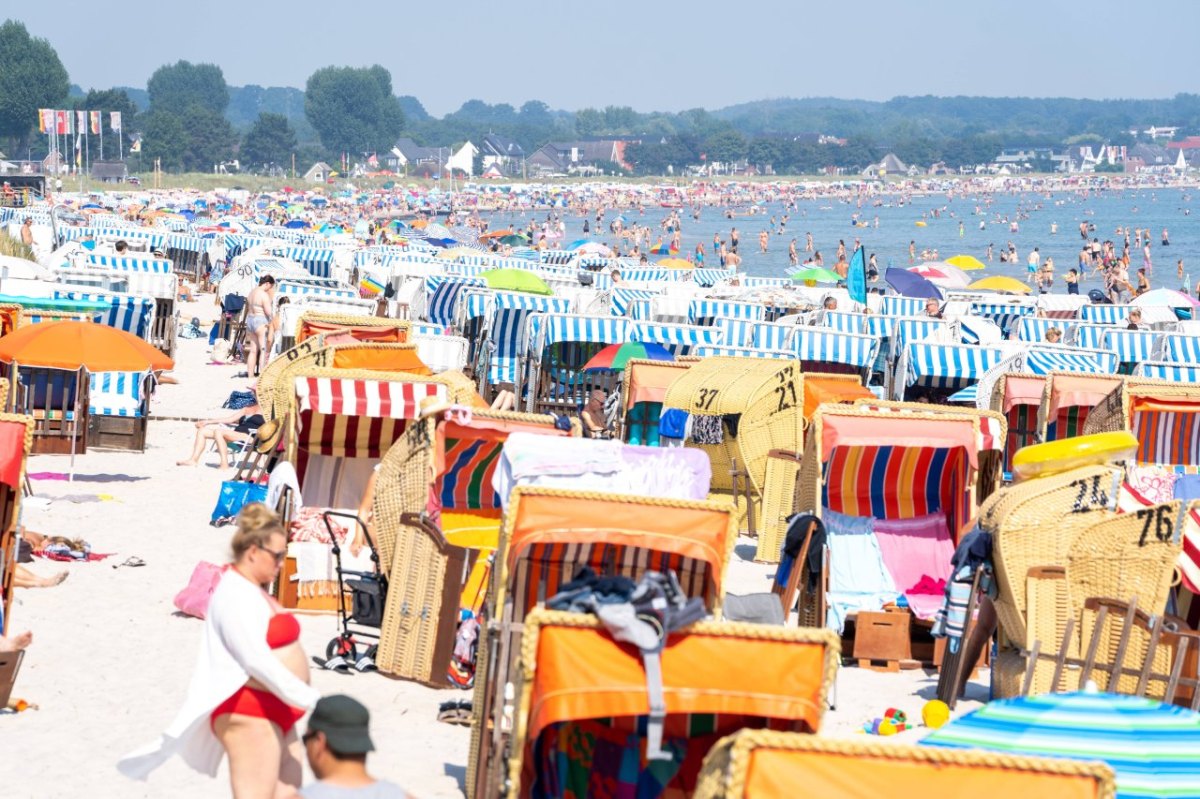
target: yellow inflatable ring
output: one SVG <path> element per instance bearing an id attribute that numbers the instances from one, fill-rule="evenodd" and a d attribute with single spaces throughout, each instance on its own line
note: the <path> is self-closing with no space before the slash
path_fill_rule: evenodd
<path id="1" fill-rule="evenodd" d="M 923 221 L 916 221 L 914 226 L 921 227 L 926 227 L 927 223 Z"/>
<path id="2" fill-rule="evenodd" d="M 1012 462 L 1014 475 L 1017 479 L 1035 479 L 1089 465 L 1098 465 L 1130 459 L 1136 452 L 1139 442 L 1133 434 L 1126 431 L 1093 434 L 1027 446 L 1017 451 L 1013 456 Z"/>

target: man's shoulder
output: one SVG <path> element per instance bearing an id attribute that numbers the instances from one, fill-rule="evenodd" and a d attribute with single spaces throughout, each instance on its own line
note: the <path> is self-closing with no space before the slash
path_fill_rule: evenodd
<path id="1" fill-rule="evenodd" d="M 303 788 L 300 792 L 301 799 L 408 799 L 408 795 L 402 788 L 386 780 L 377 780 L 369 785 L 352 788 L 333 785 L 322 781 L 317 782 Z"/>

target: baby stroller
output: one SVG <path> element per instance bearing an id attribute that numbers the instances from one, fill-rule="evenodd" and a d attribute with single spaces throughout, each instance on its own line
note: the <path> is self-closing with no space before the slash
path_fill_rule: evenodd
<path id="1" fill-rule="evenodd" d="M 360 672 L 375 670 L 374 662 L 378 647 L 387 593 L 387 579 L 381 571 L 379 556 L 366 524 L 355 514 L 336 511 L 324 511 L 323 518 L 330 535 L 338 583 L 338 608 L 341 632 L 327 644 L 325 668 L 347 672 L 351 667 Z M 350 519 L 361 528 L 371 551 L 373 570 L 369 572 L 343 569 L 340 548 L 330 519 L 335 516 Z M 350 609 L 345 600 L 345 591 L 348 586 L 351 593 Z M 360 647 L 365 645 L 360 654 Z"/>

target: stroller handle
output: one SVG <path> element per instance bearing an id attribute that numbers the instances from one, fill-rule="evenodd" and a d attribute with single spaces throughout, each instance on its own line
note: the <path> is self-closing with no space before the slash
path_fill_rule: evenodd
<path id="1" fill-rule="evenodd" d="M 331 517 L 336 516 L 351 519 L 361 528 L 371 552 L 371 559 L 377 573 L 379 571 L 380 565 L 378 553 L 366 523 L 360 518 L 356 514 L 333 510 L 327 510 L 322 513 L 322 518 L 329 533 L 332 544 L 332 551 L 335 557 L 340 557 L 340 548 L 332 528 Z"/>

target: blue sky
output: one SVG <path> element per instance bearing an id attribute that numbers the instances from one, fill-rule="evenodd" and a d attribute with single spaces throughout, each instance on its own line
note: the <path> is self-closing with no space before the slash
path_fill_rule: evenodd
<path id="1" fill-rule="evenodd" d="M 1200 90 L 1199 1 L 1030 0 L 978 3 L 967 0 L 868 0 L 814 3 L 809 0 L 603 0 L 596 2 L 529 0 L 454 0 L 445 3 L 291 0 L 212 0 L 202 3 L 123 0 L 78 11 L 66 3 L 0 3 L 0 18 L 12 15 L 55 46 L 74 82 L 86 88 L 144 84 L 156 67 L 182 59 L 220 64 L 230 85 L 303 86 L 309 74 L 320 66 L 381 64 L 391 71 L 396 93 L 415 95 L 436 116 L 455 109 L 468 99 L 513 103 L 539 98 L 557 109 L 629 104 L 640 111 L 711 107 L 774 97 L 829 96 L 877 100 L 902 95 L 1161 97 Z"/>

